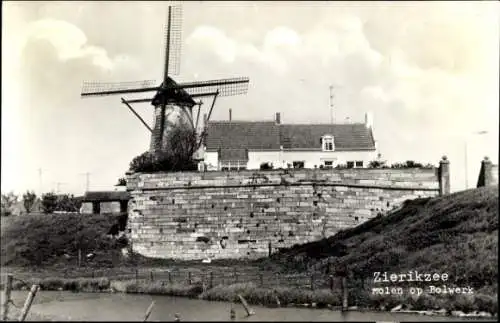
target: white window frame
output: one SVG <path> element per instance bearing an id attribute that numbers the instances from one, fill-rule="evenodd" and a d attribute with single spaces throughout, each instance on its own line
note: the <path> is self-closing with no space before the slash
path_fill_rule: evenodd
<path id="1" fill-rule="evenodd" d="M 336 164 L 337 160 L 337 158 L 321 158 L 321 161 L 320 161 L 323 166 L 323 167 L 328 168 L 334 168 Z M 333 163 L 329 166 L 326 165 L 326 162 L 330 162 Z"/>
<path id="2" fill-rule="evenodd" d="M 227 170 L 227 171 L 231 171 L 231 167 L 236 168 L 237 172 L 239 170 L 243 170 L 247 169 L 247 161 L 237 160 L 231 160 L 227 161 L 220 161 L 219 164 L 219 170 L 222 170 L 223 167 L 228 169 Z"/>
<path id="3" fill-rule="evenodd" d="M 322 138 L 322 150 L 325 151 L 334 151 L 335 149 L 334 137 L 330 135 L 324 135 Z"/>

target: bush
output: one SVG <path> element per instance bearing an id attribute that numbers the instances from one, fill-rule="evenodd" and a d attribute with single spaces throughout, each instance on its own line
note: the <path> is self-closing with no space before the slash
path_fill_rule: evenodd
<path id="1" fill-rule="evenodd" d="M 198 140 L 196 132 L 189 124 L 181 122 L 176 124 L 168 134 L 167 140 L 168 144 L 164 151 L 154 153 L 150 152 L 146 152 L 136 157 L 131 161 L 129 170 L 135 172 L 156 172 L 197 171 L 197 164 L 194 158 L 194 154 L 199 147 L 200 143 Z"/>
<path id="2" fill-rule="evenodd" d="M 36 199 L 36 194 L 32 191 L 28 191 L 24 194 L 23 195 L 23 205 L 27 213 L 30 213 L 33 209 Z"/>
<path id="3" fill-rule="evenodd" d="M 160 153 L 155 157 L 151 152 L 146 152 L 134 158 L 130 164 L 130 171 L 137 172 L 144 172 L 148 173 L 157 172 L 193 171 L 197 170 L 197 163 L 193 160 L 179 160 L 179 158 L 172 156 L 167 153 Z"/>
<path id="4" fill-rule="evenodd" d="M 430 169 L 436 167 L 432 164 L 428 163 L 424 165 L 425 164 L 420 163 L 410 160 L 407 161 L 403 163 L 395 163 L 391 165 L 391 168 L 421 168 Z"/>
<path id="5" fill-rule="evenodd" d="M 369 162 L 368 168 L 384 168 L 386 167 L 385 162 L 386 161 L 374 160 Z"/>
<path id="6" fill-rule="evenodd" d="M 12 213 L 12 209 L 19 197 L 12 192 L 7 193 L 9 194 L 2 194 L 1 197 L 1 215 L 4 216 L 8 216 Z"/>
<path id="7" fill-rule="evenodd" d="M 52 193 L 47 193 L 42 195 L 42 202 L 41 200 L 42 205 L 42 209 L 45 214 L 50 214 L 54 212 L 56 210 L 58 202 L 58 198 L 56 194 Z"/>
<path id="8" fill-rule="evenodd" d="M 268 162 L 266 162 L 261 164 L 260 165 L 260 170 L 272 170 L 273 168 L 273 164 Z"/>

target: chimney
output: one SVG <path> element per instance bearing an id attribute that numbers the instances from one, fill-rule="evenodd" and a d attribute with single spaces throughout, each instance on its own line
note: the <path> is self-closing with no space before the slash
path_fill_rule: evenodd
<path id="1" fill-rule="evenodd" d="M 230 107 L 229 112 L 229 121 L 232 121 L 232 110 Z"/>
<path id="2" fill-rule="evenodd" d="M 281 122 L 280 113 L 278 112 L 277 111 L 275 120 L 276 124 L 281 124 Z"/>
<path id="3" fill-rule="evenodd" d="M 366 112 L 365 115 L 365 124 L 366 128 L 372 128 L 373 124 L 373 118 L 371 114 L 372 113 Z"/>

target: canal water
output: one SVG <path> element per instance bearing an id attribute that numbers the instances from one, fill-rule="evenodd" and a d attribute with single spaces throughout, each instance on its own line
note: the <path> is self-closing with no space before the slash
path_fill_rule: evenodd
<path id="1" fill-rule="evenodd" d="M 42 317 L 48 320 L 101 321 L 136 321 L 143 320 L 145 312 L 154 299 L 155 305 L 148 321 L 173 321 L 176 313 L 180 314 L 181 321 L 230 321 L 230 310 L 233 305 L 237 321 L 393 321 L 470 321 L 470 318 L 457 318 L 398 313 L 352 311 L 344 313 L 327 309 L 283 308 L 267 308 L 259 306 L 252 306 L 256 314 L 247 318 L 243 305 L 224 302 L 212 302 L 194 299 L 165 296 L 161 296 L 115 293 L 81 293 L 46 291 L 42 291 L 37 294 L 31 310 L 32 314 L 28 316 L 27 320 L 35 320 Z M 11 297 L 16 307 L 21 307 L 28 293 L 27 291 L 13 291 Z"/>

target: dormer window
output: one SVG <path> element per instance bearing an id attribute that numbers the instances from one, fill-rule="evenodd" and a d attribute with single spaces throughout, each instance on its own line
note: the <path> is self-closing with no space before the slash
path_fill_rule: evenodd
<path id="1" fill-rule="evenodd" d="M 322 150 L 325 151 L 334 151 L 334 146 L 335 148 L 334 141 L 334 137 L 330 135 L 326 135 L 322 137 Z"/>

